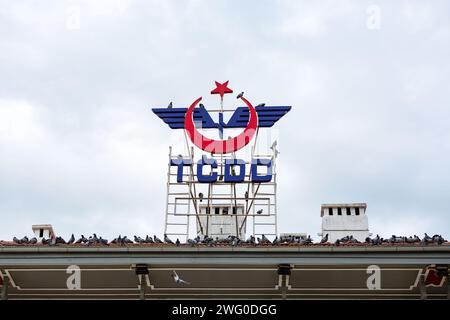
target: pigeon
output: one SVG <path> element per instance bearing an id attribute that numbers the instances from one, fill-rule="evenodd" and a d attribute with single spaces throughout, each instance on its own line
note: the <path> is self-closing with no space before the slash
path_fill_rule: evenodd
<path id="1" fill-rule="evenodd" d="M 147 235 L 145 241 L 147 243 L 154 243 L 153 238 Z"/>
<path id="2" fill-rule="evenodd" d="M 174 279 L 175 283 L 179 284 L 183 284 L 190 285 L 190 283 L 180 278 L 176 272 L 174 271 L 173 270 L 172 277 Z"/>
<path id="3" fill-rule="evenodd" d="M 238 94 L 236 98 L 238 99 L 242 97 L 243 97 L 244 93 L 245 92 L 242 92 Z"/>
<path id="4" fill-rule="evenodd" d="M 327 233 L 324 238 L 323 237 L 320 243 L 321 243 L 321 244 L 329 242 L 328 241 L 328 233 Z"/>
<path id="5" fill-rule="evenodd" d="M 259 209 L 261 210 L 257 210 L 257 214 L 262 214 L 263 213 L 263 209 Z"/>
<path id="6" fill-rule="evenodd" d="M 278 154 L 280 153 L 276 147 L 277 147 L 277 140 L 275 140 L 270 148 L 274 153 L 275 154 L 275 158 L 277 158 Z"/>
<path id="7" fill-rule="evenodd" d="M 272 245 L 279 245 L 281 242 L 278 237 L 279 236 L 276 236 L 272 243 Z"/>
<path id="8" fill-rule="evenodd" d="M 166 235 L 168 234 L 164 234 L 164 242 L 168 243 L 169 244 L 174 244 L 172 240 Z"/>
<path id="9" fill-rule="evenodd" d="M 29 240 L 27 236 L 25 236 L 19 241 L 24 244 L 28 244 Z"/>
<path id="10" fill-rule="evenodd" d="M 170 102 L 167 108 L 171 109 L 172 107 L 173 109 L 173 104 L 174 103 Z"/>
<path id="11" fill-rule="evenodd" d="M 203 193 L 200 192 L 199 195 L 200 202 L 202 202 L 204 196 Z"/>
<path id="12" fill-rule="evenodd" d="M 122 243 L 125 244 L 131 244 L 134 242 L 126 237 L 128 236 L 124 236 L 122 239 Z"/>
<path id="13" fill-rule="evenodd" d="M 67 243 L 67 244 L 71 244 L 75 242 L 75 238 L 73 233 L 70 238 Z"/>
<path id="14" fill-rule="evenodd" d="M 63 238 L 59 236 L 60 237 L 56 237 L 55 240 L 55 244 L 66 244 L 66 242 Z"/>
<path id="15" fill-rule="evenodd" d="M 176 242 L 176 246 L 180 246 L 180 241 L 177 237 Z"/>
<path id="16" fill-rule="evenodd" d="M 157 238 L 155 234 L 154 237 L 154 242 L 157 243 L 163 243 L 163 241 L 161 241 L 158 237 Z"/>
<path id="17" fill-rule="evenodd" d="M 21 240 L 16 237 L 13 237 L 13 242 L 17 244 L 21 244 Z"/>
<path id="18" fill-rule="evenodd" d="M 261 103 L 256 106 L 257 107 L 264 107 L 265 105 L 265 103 Z"/>
<path id="19" fill-rule="evenodd" d="M 264 243 L 271 243 L 269 239 L 263 234 L 262 233 L 261 242 Z"/>
<path id="20" fill-rule="evenodd" d="M 79 244 L 81 243 L 85 243 L 89 240 L 83 236 L 85 235 L 81 235 L 81 238 L 76 241 L 75 243 Z"/>
<path id="21" fill-rule="evenodd" d="M 197 243 L 195 240 L 189 239 L 188 238 L 187 242 L 191 247 L 192 245 L 192 247 L 196 245 Z"/>
<path id="22" fill-rule="evenodd" d="M 36 244 L 37 243 L 37 239 L 38 238 L 34 237 L 30 239 L 29 243 L 32 244 Z"/>
<path id="23" fill-rule="evenodd" d="M 145 240 L 135 235 L 134 236 L 134 242 L 138 243 L 140 244 L 145 242 Z"/>
<path id="24" fill-rule="evenodd" d="M 106 239 L 101 238 L 103 237 L 99 237 L 98 242 L 103 245 L 108 245 L 108 240 Z"/>
<path id="25" fill-rule="evenodd" d="M 231 245 L 234 247 L 238 245 L 240 241 L 238 237 L 236 237 L 231 241 Z"/>

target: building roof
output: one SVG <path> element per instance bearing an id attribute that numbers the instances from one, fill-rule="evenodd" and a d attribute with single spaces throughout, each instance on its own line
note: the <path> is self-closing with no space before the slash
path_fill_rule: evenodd
<path id="1" fill-rule="evenodd" d="M 81 246 L 12 245 L 4 242 L 0 250 L 0 272 L 3 280 L 7 277 L 11 283 L 8 292 L 9 299 L 48 298 L 126 298 L 137 299 L 143 291 L 134 267 L 138 264 L 146 264 L 149 272 L 144 293 L 146 298 L 265 298 L 278 299 L 282 297 L 296 298 L 419 298 L 421 294 L 420 285 L 420 275 L 427 272 L 430 265 L 450 265 L 450 244 L 422 246 L 416 245 L 346 246 L 320 245 L 252 246 L 242 247 L 220 246 L 213 247 L 205 246 L 141 245 Z M 381 288 L 374 290 L 367 288 L 368 267 L 381 267 Z M 81 288 L 69 290 L 66 281 L 71 274 L 67 268 L 74 265 L 80 268 Z M 427 294 L 434 298 L 446 298 L 447 289 L 442 281 L 426 286 Z M 286 284 L 280 280 L 280 264 L 290 269 Z M 175 283 L 172 278 L 173 270 L 190 285 L 182 285 Z"/>

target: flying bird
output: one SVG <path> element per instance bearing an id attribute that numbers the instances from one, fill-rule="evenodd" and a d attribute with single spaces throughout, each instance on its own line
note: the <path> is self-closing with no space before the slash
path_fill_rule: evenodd
<path id="1" fill-rule="evenodd" d="M 173 280 L 174 278 L 175 283 L 179 284 L 183 284 L 190 285 L 190 282 L 184 281 L 186 280 L 181 279 L 175 271 L 173 271 L 172 276 Z"/>
<path id="2" fill-rule="evenodd" d="M 243 97 L 244 93 L 245 92 L 242 92 L 238 94 L 236 98 L 238 99 L 242 97 Z"/>
<path id="3" fill-rule="evenodd" d="M 257 211 L 257 214 L 262 214 L 263 213 L 263 209 L 261 209 Z"/>

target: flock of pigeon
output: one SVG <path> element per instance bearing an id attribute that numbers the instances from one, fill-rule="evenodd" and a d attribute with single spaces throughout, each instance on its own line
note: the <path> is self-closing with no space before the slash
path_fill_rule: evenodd
<path id="1" fill-rule="evenodd" d="M 188 239 L 186 243 L 181 243 L 179 239 L 173 241 L 165 234 L 163 240 L 159 239 L 155 234 L 153 237 L 147 235 L 144 239 L 138 236 L 134 236 L 134 240 L 130 239 L 126 236 L 119 236 L 111 241 L 98 236 L 94 233 L 93 235 L 87 238 L 83 235 L 77 240 L 73 233 L 68 242 L 61 237 L 55 237 L 51 239 L 42 239 L 41 243 L 36 237 L 30 239 L 26 236 L 20 239 L 13 237 L 13 243 L 21 245 L 43 244 L 51 246 L 64 245 L 83 245 L 87 246 L 98 245 L 118 245 L 123 246 L 135 244 L 165 244 L 177 246 L 184 245 L 193 246 L 207 246 L 226 245 L 235 247 L 240 246 L 273 245 L 271 246 L 284 245 L 307 245 L 314 244 L 313 240 L 310 235 L 305 239 L 297 237 L 289 237 L 281 239 L 277 237 L 272 241 L 264 235 L 260 238 L 252 235 L 246 240 L 242 240 L 235 236 L 229 236 L 224 239 L 214 238 L 207 236 L 202 237 L 198 236 L 193 239 Z M 435 244 L 440 245 L 447 241 L 440 235 L 435 235 L 431 237 L 426 234 L 421 240 L 418 236 L 410 237 L 397 236 L 393 235 L 388 239 L 382 239 L 378 234 L 375 238 L 366 237 L 364 244 L 374 245 L 391 244 L 418 244 L 422 245 Z M 347 236 L 335 241 L 333 245 L 340 245 L 362 243 L 352 236 Z M 330 244 L 328 233 L 321 239 L 320 244 Z"/>

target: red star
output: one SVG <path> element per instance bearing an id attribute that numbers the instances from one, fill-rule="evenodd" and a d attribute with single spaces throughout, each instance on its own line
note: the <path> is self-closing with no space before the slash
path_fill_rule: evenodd
<path id="1" fill-rule="evenodd" d="M 233 93 L 232 89 L 228 88 L 227 86 L 229 81 L 227 81 L 222 84 L 218 83 L 220 82 L 215 81 L 216 87 L 216 88 L 211 91 L 211 94 L 220 94 L 221 98 L 223 98 L 224 94 Z"/>

